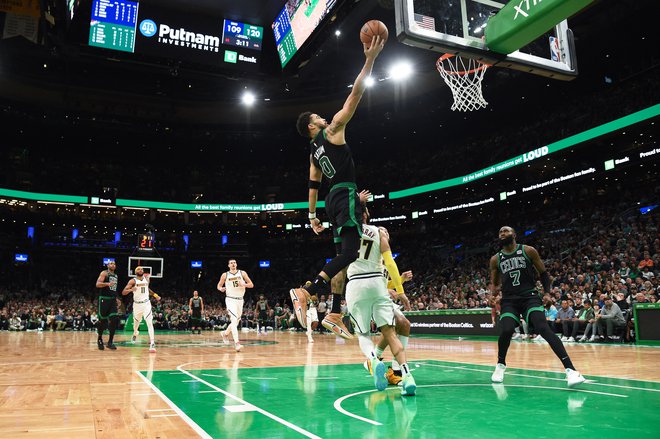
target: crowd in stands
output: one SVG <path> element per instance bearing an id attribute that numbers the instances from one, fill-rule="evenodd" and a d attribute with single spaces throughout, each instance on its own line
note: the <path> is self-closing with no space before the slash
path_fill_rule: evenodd
<path id="1" fill-rule="evenodd" d="M 512 213 L 536 218 L 533 231 L 518 230 L 518 241 L 538 249 L 552 279 L 552 294 L 544 299 L 547 306 L 546 314 L 564 338 L 574 337 L 572 319 L 581 314 L 587 301 L 595 312 L 607 315 L 612 308 L 623 310 L 627 318 L 633 303 L 656 302 L 660 296 L 660 237 L 655 209 L 645 214 L 616 198 L 618 192 L 612 192 L 611 197 L 592 201 L 578 200 L 582 210 L 571 215 L 565 214 L 567 205 L 559 203 L 554 207 L 542 206 Z M 493 220 L 488 213 L 471 225 L 428 224 L 422 231 L 419 225 L 392 231 L 393 250 L 401 255 L 396 260 L 402 270 L 413 270 L 414 279 L 405 285 L 413 311 L 484 308 L 490 307 L 493 299 L 489 290 L 488 258 L 498 250 Z M 0 290 L 0 328 L 7 330 L 91 330 L 97 320 L 94 281 L 100 270 L 96 262 L 81 255 L 72 254 L 66 257 L 57 256 L 58 263 L 42 263 L 36 276 L 28 270 L 21 276 L 20 270 L 7 271 L 0 271 L 5 283 Z M 296 239 L 269 238 L 259 242 L 251 252 L 255 259 L 270 254 L 272 269 L 260 271 L 254 261 L 239 261 L 239 268 L 247 271 L 257 286 L 247 294 L 242 327 L 256 328 L 254 308 L 259 294 L 265 294 L 270 305 L 268 326 L 283 328 L 295 326 L 289 307 L 288 290 L 293 282 L 301 283 L 318 270 L 325 260 L 318 255 L 332 257 L 332 250 L 323 239 L 301 236 Z M 154 306 L 155 327 L 159 329 L 186 330 L 189 326 L 188 299 L 195 288 L 204 299 L 205 328 L 225 328 L 228 320 L 222 295 L 214 288 L 227 263 L 224 259 L 211 266 L 210 273 L 191 282 L 189 274 L 171 274 L 163 279 L 154 279 L 152 286 L 164 299 Z M 587 336 L 611 335 L 621 324 L 618 313 L 614 312 L 616 319 L 608 324 L 590 326 Z M 516 224 L 502 212 L 492 212 L 501 219 L 499 225 Z M 62 267 L 77 267 L 75 272 L 62 271 Z M 327 296 L 325 308 L 330 308 Z M 578 329 L 586 329 L 587 322 Z"/>

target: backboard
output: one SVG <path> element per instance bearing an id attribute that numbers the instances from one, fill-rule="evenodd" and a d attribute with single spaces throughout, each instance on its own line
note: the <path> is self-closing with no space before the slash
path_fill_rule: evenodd
<path id="1" fill-rule="evenodd" d="M 526 72 L 562 80 L 572 80 L 577 74 L 577 65 L 573 37 L 566 19 L 528 45 L 508 55 L 499 54 L 489 50 L 484 41 L 484 30 L 489 18 L 507 4 L 508 0 L 403 0 L 395 2 L 397 37 L 402 43 L 421 48 L 476 59 L 487 64 Z M 522 0 L 510 0 L 519 4 Z"/>
<path id="2" fill-rule="evenodd" d="M 164 270 L 164 258 L 147 257 L 135 256 L 130 256 L 129 258 L 128 277 L 135 277 L 135 269 L 139 266 L 143 267 L 144 273 L 149 275 L 152 278 L 162 278 Z"/>

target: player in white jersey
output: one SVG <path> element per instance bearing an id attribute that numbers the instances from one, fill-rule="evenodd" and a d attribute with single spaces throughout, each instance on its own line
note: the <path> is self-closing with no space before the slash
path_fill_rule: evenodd
<path id="1" fill-rule="evenodd" d="M 150 289 L 148 276 L 146 276 L 142 267 L 138 266 L 135 270 L 136 277 L 130 279 L 127 285 L 122 292 L 122 296 L 133 292 L 133 334 L 132 341 L 135 342 L 139 333 L 139 326 L 143 318 L 147 325 L 150 342 L 149 352 L 156 353 L 152 308 L 150 300 L 150 295 L 160 302 L 160 296 Z"/>
<path id="2" fill-rule="evenodd" d="M 221 333 L 224 343 L 229 344 L 228 336 L 231 331 L 235 345 L 236 352 L 242 349 L 238 336 L 238 326 L 240 322 L 243 310 L 245 289 L 254 287 L 253 283 L 246 272 L 238 269 L 236 259 L 230 259 L 228 263 L 229 271 L 223 273 L 218 283 L 217 288 L 220 292 L 226 293 L 226 297 L 225 301 L 227 310 L 230 316 L 230 323 L 226 330 Z"/>
<path id="3" fill-rule="evenodd" d="M 415 395 L 416 385 L 408 367 L 404 349 L 395 332 L 395 319 L 393 303 L 387 289 L 387 278 L 391 278 L 398 295 L 405 296 L 398 268 L 393 259 L 389 243 L 389 235 L 384 228 L 363 224 L 360 249 L 358 258 L 348 266 L 348 280 L 346 291 L 347 306 L 358 335 L 360 347 L 365 355 L 370 359 L 375 383 L 377 390 L 384 390 L 388 383 L 384 364 L 379 359 L 379 353 L 375 351 L 369 337 L 370 325 L 372 318 L 380 330 L 385 342 L 389 345 L 393 355 L 401 366 L 403 378 L 401 395 Z M 365 222 L 368 217 L 368 211 L 365 206 L 363 218 Z"/>

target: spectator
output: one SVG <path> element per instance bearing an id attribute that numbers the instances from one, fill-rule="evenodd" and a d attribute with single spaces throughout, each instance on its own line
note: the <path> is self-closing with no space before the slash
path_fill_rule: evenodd
<path id="1" fill-rule="evenodd" d="M 612 298 L 608 296 L 605 300 L 605 307 L 601 310 L 601 314 L 598 320 L 601 334 L 606 333 L 606 341 L 611 341 L 613 338 L 614 330 L 625 326 L 625 319 L 619 306 L 613 302 Z"/>

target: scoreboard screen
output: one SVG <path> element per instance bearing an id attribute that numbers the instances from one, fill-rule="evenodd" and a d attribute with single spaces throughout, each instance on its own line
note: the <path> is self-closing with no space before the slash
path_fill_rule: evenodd
<path id="1" fill-rule="evenodd" d="M 92 7 L 88 45 L 113 50 L 209 65 L 231 70 L 258 71 L 260 62 L 264 29 L 263 27 L 224 18 L 218 13 L 201 13 L 184 10 L 185 5 L 169 3 L 165 5 L 158 1 L 102 0 L 92 0 Z"/>
<path id="2" fill-rule="evenodd" d="M 121 0 L 94 0 L 92 6 L 92 12 L 90 26 L 89 45 L 99 47 L 121 51 L 130 52 L 134 52 L 135 44 L 135 35 L 138 10 L 138 3 L 133 1 Z"/>
<path id="3" fill-rule="evenodd" d="M 262 46 L 263 28 L 258 26 L 227 20 L 225 18 L 223 28 L 223 35 L 222 40 L 224 45 L 229 45 L 257 50 L 261 50 Z"/>
<path id="4" fill-rule="evenodd" d="M 154 248 L 154 238 L 153 234 L 147 233 L 143 233 L 138 235 L 138 240 L 137 249 L 141 251 L 152 251 Z"/>
<path id="5" fill-rule="evenodd" d="M 297 52 L 309 38 L 336 4 L 336 0 L 319 0 L 308 2 L 299 0 L 287 2 L 272 24 L 277 50 L 283 69 Z"/>

